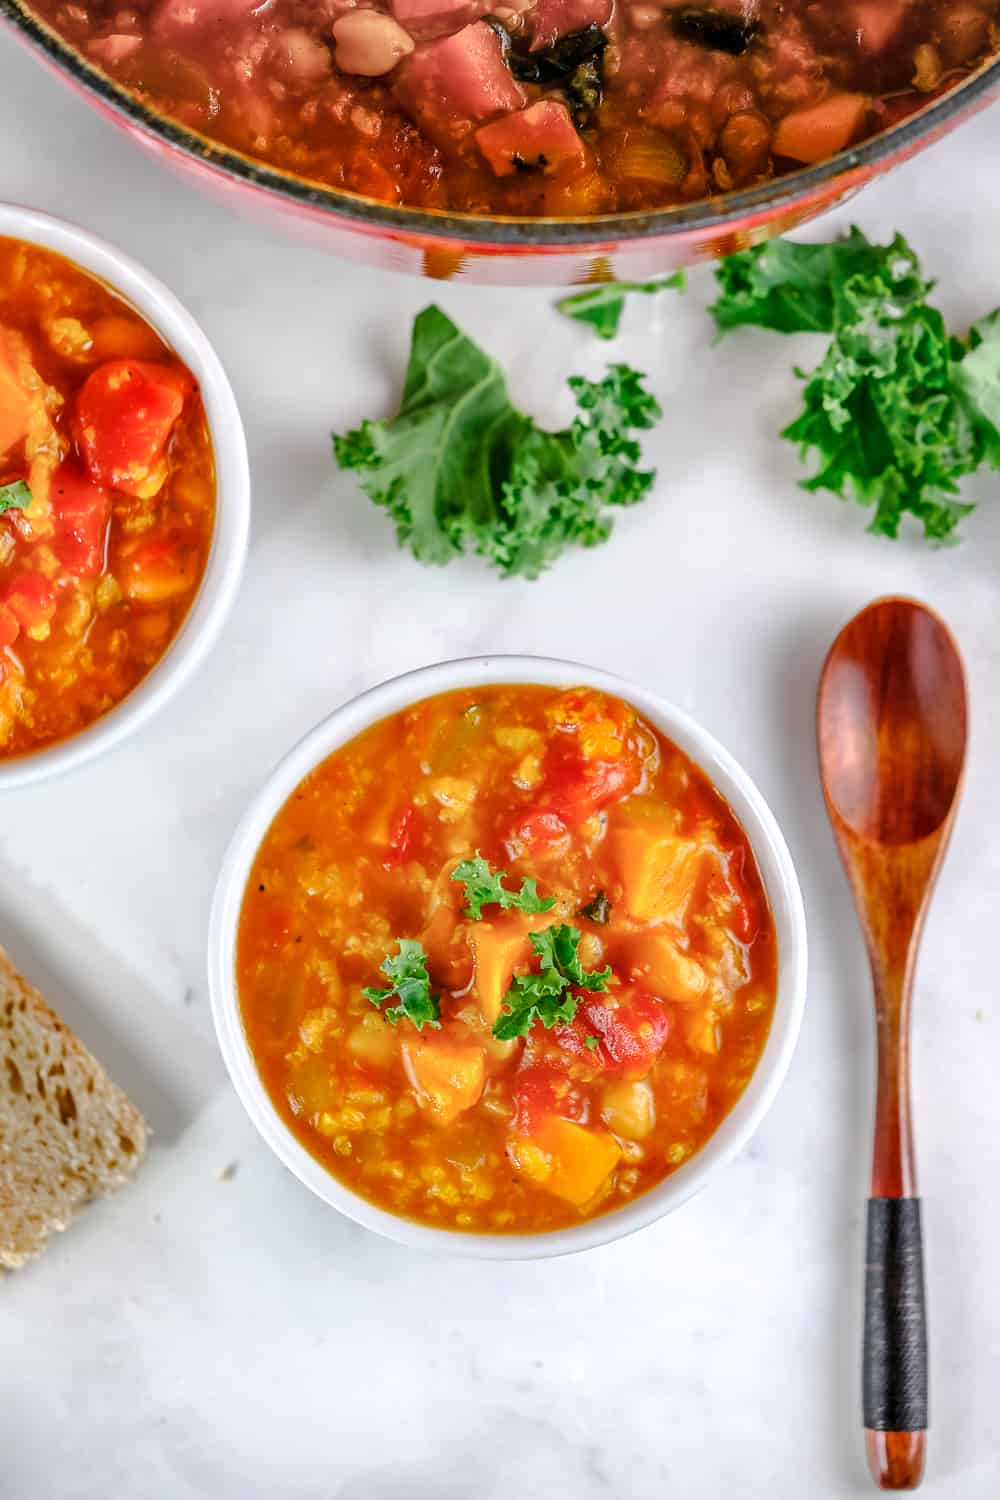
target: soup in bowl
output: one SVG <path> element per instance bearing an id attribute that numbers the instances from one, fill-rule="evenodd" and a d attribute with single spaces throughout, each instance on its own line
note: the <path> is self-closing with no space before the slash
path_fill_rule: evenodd
<path id="1" fill-rule="evenodd" d="M 682 1200 L 753 1130 L 786 1067 L 801 1011 L 805 956 L 801 903 L 787 851 L 760 797 L 722 750 L 675 710 L 606 676 L 562 663 L 501 658 L 434 668 L 376 689 L 320 726 L 279 769 L 238 831 L 220 881 L 210 937 L 213 1005 L 226 1062 L 253 1119 L 296 1175 L 350 1216 L 397 1239 L 473 1254 L 532 1255 L 582 1248 L 637 1228 Z"/>
<path id="2" fill-rule="evenodd" d="M 247 540 L 249 489 L 245 443 L 232 392 L 214 354 L 188 314 L 146 271 L 83 231 L 32 211 L 0 204 L 0 788 L 32 779 L 85 759 L 141 721 L 207 652 L 235 593 Z"/>

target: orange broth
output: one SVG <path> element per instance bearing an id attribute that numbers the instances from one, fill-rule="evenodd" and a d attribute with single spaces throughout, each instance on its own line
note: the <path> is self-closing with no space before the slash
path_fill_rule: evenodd
<path id="1" fill-rule="evenodd" d="M 275 819 L 258 852 L 245 893 L 238 938 L 237 985 L 248 1042 L 274 1107 L 299 1140 L 346 1186 L 384 1209 L 437 1227 L 480 1232 L 549 1231 L 622 1206 L 673 1173 L 711 1136 L 745 1088 L 766 1042 L 775 1002 L 777 955 L 773 921 L 748 839 L 724 799 L 692 761 L 625 702 L 590 689 L 502 685 L 442 693 L 376 724 L 334 753 L 303 781 Z M 592 991 L 568 983 L 570 1018 L 546 1027 L 537 1017 L 522 1037 L 499 1037 L 519 982 L 544 964 L 531 937 L 557 926 L 576 929 L 581 974 L 611 971 Z M 419 941 L 440 1012 L 439 1029 L 401 1015 L 394 1025 L 363 991 L 390 986 L 379 965 L 397 952 L 400 937 Z M 530 877 L 551 909 L 527 912 L 484 902 L 476 919 L 455 866 L 479 853 L 513 893 Z"/>

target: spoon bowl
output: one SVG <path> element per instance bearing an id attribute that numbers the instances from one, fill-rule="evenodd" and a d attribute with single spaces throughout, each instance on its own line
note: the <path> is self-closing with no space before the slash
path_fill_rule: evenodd
<path id="1" fill-rule="evenodd" d="M 923 606 L 907 598 L 878 600 L 844 627 L 828 657 L 820 684 L 818 716 L 820 758 L 827 804 L 852 834 L 889 846 L 915 843 L 935 833 L 950 816 L 960 787 L 968 732 L 963 666 L 954 640 L 944 621 Z"/>

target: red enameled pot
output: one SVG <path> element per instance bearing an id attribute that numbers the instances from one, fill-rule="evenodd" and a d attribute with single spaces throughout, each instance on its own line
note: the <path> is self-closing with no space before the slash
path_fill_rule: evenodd
<path id="1" fill-rule="evenodd" d="M 752 245 L 816 217 L 873 178 L 925 148 L 1000 92 L 1000 58 L 995 58 L 905 121 L 824 163 L 786 175 L 757 187 L 677 208 L 580 220 L 516 220 L 429 212 L 384 204 L 295 178 L 205 138 L 144 105 L 99 70 L 17 0 L 0 0 L 0 16 L 38 57 L 74 86 L 91 104 L 172 169 L 192 178 L 201 188 L 270 226 L 277 219 L 291 232 L 346 259 L 441 279 L 458 278 L 504 284 L 560 284 L 647 277 Z"/>

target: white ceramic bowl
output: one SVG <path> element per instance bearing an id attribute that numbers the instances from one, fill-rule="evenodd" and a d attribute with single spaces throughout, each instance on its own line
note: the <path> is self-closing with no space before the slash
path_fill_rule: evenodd
<path id="1" fill-rule="evenodd" d="M 514 1260 L 546 1257 L 583 1250 L 620 1238 L 662 1217 L 689 1198 L 745 1145 L 770 1106 L 787 1070 L 799 1031 L 805 995 L 807 944 L 802 898 L 790 854 L 768 806 L 746 773 L 709 733 L 667 701 L 616 676 L 573 663 L 540 657 L 497 656 L 442 662 L 384 682 L 342 706 L 304 737 L 273 772 L 241 821 L 225 857 L 215 893 L 209 931 L 209 982 L 215 1028 L 230 1076 L 252 1121 L 281 1161 L 315 1194 L 361 1225 L 408 1246 L 470 1257 Z M 537 1234 L 477 1235 L 430 1227 L 384 1211 L 344 1186 L 298 1141 L 275 1110 L 262 1083 L 244 1032 L 236 987 L 235 954 L 241 904 L 253 861 L 273 820 L 300 782 L 323 760 L 370 725 L 430 695 L 490 683 L 530 683 L 563 687 L 585 684 L 627 699 L 706 772 L 730 805 L 750 839 L 771 905 L 778 942 L 778 991 L 773 1022 L 762 1056 L 745 1092 L 707 1143 L 672 1175 L 640 1197 L 615 1210 L 572 1227 Z"/>
<path id="2" fill-rule="evenodd" d="M 184 622 L 162 658 L 135 689 L 106 714 L 73 737 L 32 753 L 0 761 L 0 791 L 51 776 L 76 767 L 112 747 L 147 721 L 186 682 L 211 651 L 238 591 L 249 535 L 250 501 L 249 467 L 244 433 L 234 394 L 216 353 L 191 314 L 157 278 L 120 250 L 71 223 L 22 206 L 0 203 L 0 236 L 37 244 L 61 255 L 103 280 L 135 307 L 167 343 L 198 380 L 213 445 L 217 482 L 215 526 L 208 562 L 196 596 Z"/>

